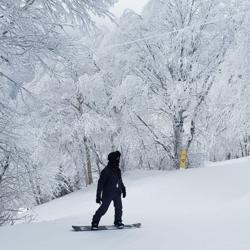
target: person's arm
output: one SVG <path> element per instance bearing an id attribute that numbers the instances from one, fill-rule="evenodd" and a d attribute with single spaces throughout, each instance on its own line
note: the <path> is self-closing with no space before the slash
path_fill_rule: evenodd
<path id="1" fill-rule="evenodd" d="M 120 185 L 123 198 L 127 197 L 126 196 L 126 188 L 124 184 L 122 178 L 121 171 L 118 167 L 118 173 Z"/>
<path id="2" fill-rule="evenodd" d="M 96 201 L 97 203 L 101 203 L 102 199 L 102 195 L 103 187 L 108 178 L 108 176 L 107 171 L 103 170 L 100 175 L 100 177 L 98 181 L 97 192 L 96 197 Z"/>
<path id="3" fill-rule="evenodd" d="M 126 188 L 122 180 L 122 177 L 121 179 L 121 185 L 123 198 L 127 197 L 126 196 Z"/>

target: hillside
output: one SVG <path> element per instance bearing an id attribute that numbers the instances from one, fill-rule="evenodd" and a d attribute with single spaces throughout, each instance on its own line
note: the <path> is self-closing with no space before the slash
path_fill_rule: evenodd
<path id="1" fill-rule="evenodd" d="M 97 207 L 95 203 L 95 184 L 86 190 L 77 192 L 35 208 L 38 217 L 34 223 L 9 226 L 0 228 L 1 249 L 6 250 L 67 250 L 71 249 L 104 250 L 116 249 L 125 250 L 137 250 L 141 249 L 152 250 L 250 250 L 250 218 L 249 214 L 250 208 L 250 157 L 237 160 L 210 164 L 204 168 L 168 172 L 150 171 L 133 171 L 125 174 L 124 181 L 127 187 L 127 197 L 124 201 L 124 223 L 142 222 L 142 228 L 135 230 L 102 231 L 96 232 L 71 232 L 71 224 L 89 224 L 92 216 Z M 113 224 L 113 206 L 102 220 L 101 224 Z"/>

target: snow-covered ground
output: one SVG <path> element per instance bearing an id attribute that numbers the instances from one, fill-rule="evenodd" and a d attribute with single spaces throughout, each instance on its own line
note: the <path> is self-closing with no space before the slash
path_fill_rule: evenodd
<path id="1" fill-rule="evenodd" d="M 126 250 L 226 250 L 250 250 L 250 158 L 241 159 L 213 164 L 208 167 L 182 171 L 162 172 L 154 171 L 150 172 L 142 171 L 135 171 L 127 173 L 124 177 L 124 181 L 127 187 L 127 197 L 124 201 L 124 223 L 142 222 L 142 228 L 133 230 L 126 230 L 87 232 L 71 232 L 71 224 L 89 224 L 92 216 L 97 207 L 95 203 L 95 185 L 83 191 L 77 192 L 38 207 L 35 210 L 38 216 L 35 223 L 4 227 L 0 228 L 0 249 L 5 250 L 68 250 L 75 249 L 98 250 L 109 250 L 113 249 Z M 109 211 L 102 220 L 100 224 L 113 224 L 113 210 L 111 206 Z"/>

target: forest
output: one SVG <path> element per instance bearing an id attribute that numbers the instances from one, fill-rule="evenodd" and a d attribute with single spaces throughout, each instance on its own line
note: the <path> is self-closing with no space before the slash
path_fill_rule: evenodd
<path id="1" fill-rule="evenodd" d="M 181 151 L 186 150 L 188 157 L 188 168 L 202 167 L 207 161 L 218 161 L 250 156 L 250 1 L 243 0 L 150 0 L 140 14 L 128 9 L 117 20 L 109 10 L 117 0 L 0 0 L 0 225 L 12 224 L 19 220 L 30 220 L 19 216 L 20 208 L 26 208 L 41 204 L 86 187 L 96 181 L 101 170 L 106 166 L 108 153 L 117 150 L 121 152 L 121 172 L 137 169 L 170 171 L 179 169 L 179 160 Z M 93 16 L 110 18 L 114 24 L 114 28 L 95 24 Z"/>

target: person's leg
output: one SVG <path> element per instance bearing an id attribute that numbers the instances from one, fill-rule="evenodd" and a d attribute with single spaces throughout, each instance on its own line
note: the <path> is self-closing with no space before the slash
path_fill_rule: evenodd
<path id="1" fill-rule="evenodd" d="M 92 221 L 92 226 L 93 224 L 98 225 L 101 218 L 107 211 L 112 200 L 110 199 L 104 199 L 103 202 L 94 215 Z"/>
<path id="2" fill-rule="evenodd" d="M 115 214 L 114 223 L 115 225 L 123 223 L 122 222 L 122 207 L 123 209 L 122 204 L 121 195 L 119 194 L 118 196 L 117 194 L 113 200 L 115 210 Z"/>

